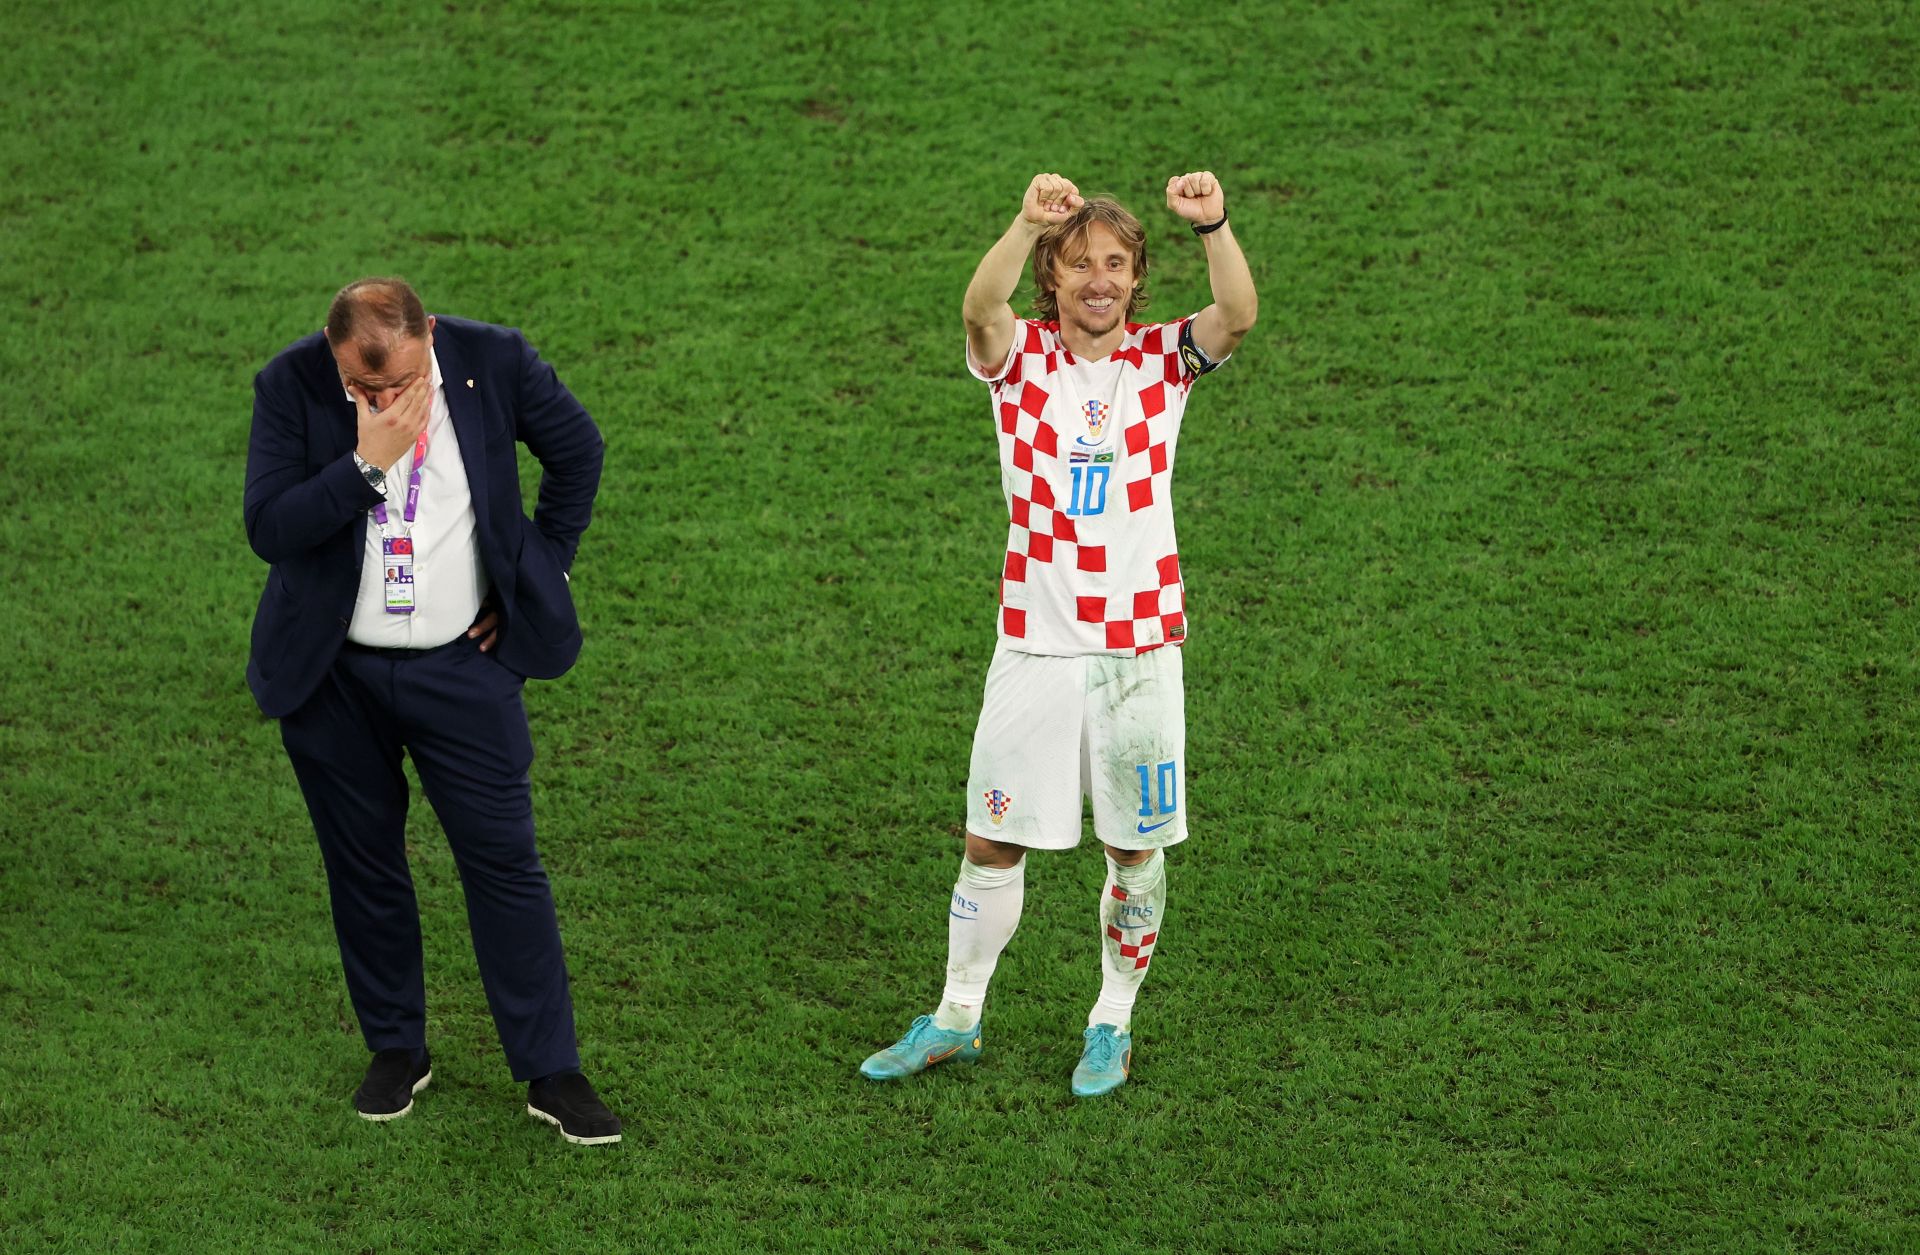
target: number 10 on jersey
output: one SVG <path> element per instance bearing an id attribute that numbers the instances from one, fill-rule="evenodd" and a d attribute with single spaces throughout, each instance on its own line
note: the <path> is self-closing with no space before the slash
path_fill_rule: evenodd
<path id="1" fill-rule="evenodd" d="M 1104 513 L 1109 478 L 1112 468 L 1110 464 L 1087 464 L 1077 463 L 1070 466 L 1071 478 L 1070 498 L 1066 513 L 1070 516 L 1096 516 Z"/>

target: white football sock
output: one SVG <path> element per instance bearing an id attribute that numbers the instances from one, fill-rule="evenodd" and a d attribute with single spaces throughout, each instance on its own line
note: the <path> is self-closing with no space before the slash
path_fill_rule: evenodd
<path id="1" fill-rule="evenodd" d="M 964 858 L 949 907 L 949 955 L 943 1000 L 933 1019 L 938 1028 L 959 1032 L 978 1025 L 988 985 L 999 956 L 1016 929 L 1024 899 L 1024 860 L 1006 869 L 979 866 Z"/>
<path id="2" fill-rule="evenodd" d="M 1162 926 L 1166 899 L 1165 860 L 1163 851 L 1156 850 L 1146 861 L 1126 867 L 1107 859 L 1109 873 L 1101 894 L 1099 916 L 1102 938 L 1102 989 L 1087 1019 L 1089 1025 L 1109 1024 L 1124 1032 L 1129 1030 L 1131 1013 Z"/>

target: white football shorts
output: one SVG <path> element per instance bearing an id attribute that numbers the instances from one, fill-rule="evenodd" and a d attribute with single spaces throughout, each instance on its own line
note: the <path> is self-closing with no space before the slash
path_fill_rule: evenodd
<path id="1" fill-rule="evenodd" d="M 1184 697 L 1181 647 L 1165 647 L 1132 657 L 1100 655 L 1057 657 L 1022 653 L 998 646 L 986 677 L 983 702 L 972 750 L 968 788 L 967 830 L 984 838 L 1039 849 L 1068 849 L 1077 845 L 1082 835 L 1083 798 L 1091 797 L 1095 836 L 1108 845 L 1133 851 L 1175 845 L 1187 837 L 1184 771 Z"/>

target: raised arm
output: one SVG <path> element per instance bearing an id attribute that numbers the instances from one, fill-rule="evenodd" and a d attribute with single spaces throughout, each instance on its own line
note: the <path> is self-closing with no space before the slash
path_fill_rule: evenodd
<path id="1" fill-rule="evenodd" d="M 1199 227 L 1220 224 L 1200 236 L 1207 257 L 1213 302 L 1196 316 L 1192 328 L 1194 343 L 1210 358 L 1218 362 L 1232 353 L 1257 320 L 1258 302 L 1250 269 L 1226 219 L 1223 190 L 1212 172 L 1203 171 L 1174 176 L 1168 182 L 1166 192 L 1168 207 L 1183 219 Z"/>
<path id="2" fill-rule="evenodd" d="M 1005 360 L 1014 336 L 1015 315 L 1009 303 L 1038 238 L 1048 226 L 1063 221 L 1084 202 L 1073 183 L 1057 174 L 1043 172 L 1031 179 L 1018 216 L 978 265 L 966 292 L 963 307 L 969 353 L 974 365 L 991 372 Z"/>

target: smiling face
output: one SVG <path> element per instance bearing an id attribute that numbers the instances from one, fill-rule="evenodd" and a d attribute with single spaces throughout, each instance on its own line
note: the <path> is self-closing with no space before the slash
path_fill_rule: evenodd
<path id="1" fill-rule="evenodd" d="M 1043 320 L 1059 320 L 1063 332 L 1093 340 L 1120 333 L 1127 319 L 1145 307 L 1148 264 L 1144 229 L 1137 219 L 1110 197 L 1096 196 L 1089 199 L 1064 222 L 1047 229 L 1035 244 L 1032 261 L 1036 311 Z"/>
<path id="2" fill-rule="evenodd" d="M 1106 223 L 1095 221 L 1080 236 L 1076 245 L 1070 242 L 1055 259 L 1053 272 L 1055 305 L 1062 324 L 1073 323 L 1090 337 L 1099 337 L 1114 331 L 1127 315 L 1137 281 L 1132 250 Z"/>

